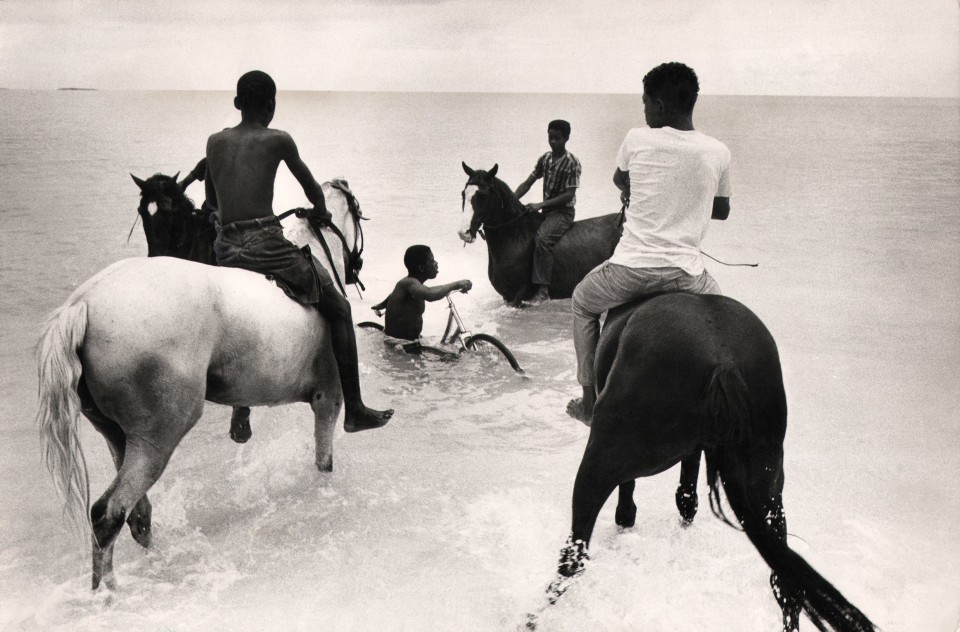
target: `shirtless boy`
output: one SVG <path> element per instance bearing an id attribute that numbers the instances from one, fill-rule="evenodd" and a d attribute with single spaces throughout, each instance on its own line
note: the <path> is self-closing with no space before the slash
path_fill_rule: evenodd
<path id="1" fill-rule="evenodd" d="M 426 280 L 436 279 L 439 267 L 430 248 L 424 245 L 414 245 L 407 249 L 404 256 L 404 263 L 408 271 L 408 276 L 399 281 L 387 299 L 372 307 L 379 314 L 382 310 L 386 310 L 384 334 L 394 338 L 415 341 L 421 334 L 426 301 L 434 302 L 443 298 L 453 291 L 468 292 L 472 287 L 472 282 L 465 279 L 432 287 L 425 285 Z"/>
<path id="2" fill-rule="evenodd" d="M 331 326 L 332 344 L 345 404 L 344 430 L 351 432 L 382 427 L 391 418 L 393 410 L 379 411 L 365 407 L 361 397 L 355 335 L 349 301 L 336 290 L 327 273 L 313 264 L 308 251 L 302 251 L 284 238 L 279 220 L 274 214 L 272 205 L 275 179 L 280 163 L 285 163 L 298 182 L 319 216 L 329 218 L 322 190 L 299 155 L 297 146 L 289 134 L 269 127 L 275 111 L 276 86 L 270 76 L 260 71 L 251 71 L 239 78 L 234 106 L 241 112 L 241 122 L 236 126 L 211 135 L 206 147 L 207 175 L 205 181 L 207 202 L 219 210 L 220 218 L 214 248 L 218 265 L 243 268 L 269 276 L 293 299 L 302 304 L 316 306 Z M 250 438 L 249 408 L 235 408 L 230 436 L 241 444 Z"/>

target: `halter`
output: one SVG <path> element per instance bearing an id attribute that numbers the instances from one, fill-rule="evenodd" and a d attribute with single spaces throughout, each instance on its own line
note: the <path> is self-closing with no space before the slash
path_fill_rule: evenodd
<path id="1" fill-rule="evenodd" d="M 495 230 L 506 227 L 513 224 L 533 211 L 525 207 L 523 211 L 515 215 L 507 221 L 499 224 L 489 225 L 485 220 L 480 223 L 486 231 Z M 466 200 L 465 195 L 466 190 L 470 185 L 469 179 L 461 193 L 462 205 L 462 212 L 465 212 L 465 204 Z M 503 201 L 499 187 L 493 190 L 497 199 L 500 203 L 502 209 L 506 206 Z"/>

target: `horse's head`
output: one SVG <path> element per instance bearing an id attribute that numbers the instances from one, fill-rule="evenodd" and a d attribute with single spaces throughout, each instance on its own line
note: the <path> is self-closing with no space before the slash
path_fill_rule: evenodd
<path id="1" fill-rule="evenodd" d="M 499 167 L 496 163 L 489 171 L 471 169 L 466 163 L 462 163 L 462 167 L 468 178 L 462 193 L 462 208 L 465 213 L 468 200 L 472 211 L 469 215 L 465 214 L 458 234 L 464 242 L 471 243 L 475 240 L 476 236 L 482 225 L 490 221 L 498 222 L 505 203 L 500 188 L 507 188 L 505 184 L 495 178 Z"/>
<path id="2" fill-rule="evenodd" d="M 140 189 L 141 200 L 137 210 L 143 222 L 143 226 L 148 245 L 148 256 L 166 255 L 189 258 L 188 252 L 191 246 L 188 242 L 194 238 L 196 231 L 193 226 L 198 220 L 195 205 L 185 195 L 177 181 L 179 173 L 171 177 L 158 173 L 145 180 L 130 175 Z"/>
<path id="3" fill-rule="evenodd" d="M 170 213 L 182 210 L 187 203 L 192 207 L 177 182 L 179 172 L 172 177 L 161 174 L 156 174 L 145 180 L 139 178 L 131 174 L 131 176 L 140 189 L 141 193 L 141 201 L 138 210 L 141 214 L 146 213 L 153 215 L 160 213 Z"/>

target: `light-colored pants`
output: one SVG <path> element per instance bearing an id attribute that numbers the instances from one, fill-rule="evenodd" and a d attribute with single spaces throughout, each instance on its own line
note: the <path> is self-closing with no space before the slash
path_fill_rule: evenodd
<path id="1" fill-rule="evenodd" d="M 574 344 L 578 362 L 577 377 L 582 387 L 595 385 L 594 365 L 600 330 L 599 319 L 605 311 L 653 293 L 666 292 L 688 292 L 698 294 L 720 294 L 720 288 L 714 279 L 705 271 L 698 276 L 693 276 L 678 268 L 631 268 L 607 261 L 596 267 L 578 284 L 573 293 L 571 303 L 574 321 Z"/>

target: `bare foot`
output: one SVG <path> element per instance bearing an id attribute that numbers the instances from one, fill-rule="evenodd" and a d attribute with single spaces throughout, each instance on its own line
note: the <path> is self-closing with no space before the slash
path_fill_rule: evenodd
<path id="1" fill-rule="evenodd" d="M 538 305 L 550 300 L 548 289 L 545 287 L 541 287 L 529 301 L 533 305 Z"/>
<path id="2" fill-rule="evenodd" d="M 592 414 L 587 414 L 584 408 L 583 399 L 581 398 L 576 398 L 569 401 L 566 410 L 569 415 L 585 424 L 586 426 L 590 427 L 592 419 Z"/>
<path id="3" fill-rule="evenodd" d="M 243 444 L 251 438 L 252 434 L 252 429 L 250 425 L 250 408 L 246 407 L 235 407 L 231 419 L 231 425 L 229 433 L 230 438 L 237 443 Z"/>
<path id="4" fill-rule="evenodd" d="M 384 411 L 378 411 L 364 406 L 362 409 L 352 412 L 348 411 L 345 416 L 344 425 L 344 430 L 349 433 L 357 432 L 365 430 L 380 428 L 387 423 L 394 413 L 393 409 L 389 409 Z"/>

